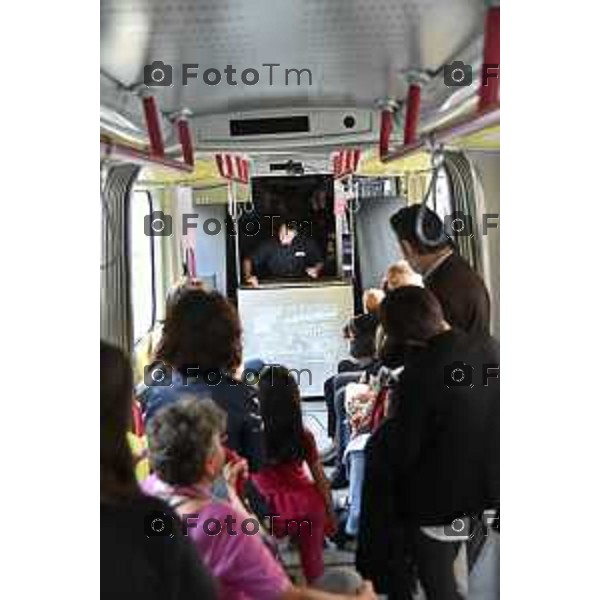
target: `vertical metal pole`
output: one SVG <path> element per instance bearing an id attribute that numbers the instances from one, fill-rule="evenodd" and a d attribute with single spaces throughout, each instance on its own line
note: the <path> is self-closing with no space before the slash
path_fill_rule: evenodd
<path id="1" fill-rule="evenodd" d="M 225 155 L 225 176 L 230 179 L 234 177 L 234 171 L 232 155 L 231 155 L 227 153 Z"/>
<path id="2" fill-rule="evenodd" d="M 417 130 L 419 121 L 419 117 L 421 97 L 421 87 L 416 83 L 411 83 L 408 92 L 405 120 L 404 137 L 404 144 L 410 144 L 416 141 L 417 137 Z"/>
<path id="3" fill-rule="evenodd" d="M 481 77 L 481 86 L 479 92 L 479 111 L 484 110 L 491 106 L 499 104 L 500 72 L 500 6 L 489 7 L 486 17 L 484 40 L 484 49 L 482 70 Z"/>
<path id="4" fill-rule="evenodd" d="M 389 144 L 391 135 L 393 128 L 393 114 L 392 109 L 386 108 L 381 111 L 380 131 L 379 150 L 380 157 L 385 157 L 389 151 Z"/>
<path id="5" fill-rule="evenodd" d="M 333 183 L 334 207 L 334 211 L 336 219 L 336 239 L 335 237 L 337 277 L 343 278 L 344 274 L 343 269 L 343 243 L 344 227 L 346 220 L 346 208 L 342 211 L 336 211 L 336 189 L 340 190 L 341 183 L 337 182 L 334 178 Z"/>
<path id="6" fill-rule="evenodd" d="M 334 179 L 338 177 L 341 172 L 341 152 L 336 152 L 333 157 L 333 173 Z"/>
<path id="7" fill-rule="evenodd" d="M 215 156 L 215 158 L 218 170 L 221 177 L 225 178 L 222 154 L 218 153 Z"/>
<path id="8" fill-rule="evenodd" d="M 355 172 L 357 171 L 360 160 L 361 150 L 356 148 L 353 152 L 352 167 L 352 171 Z"/>
<path id="9" fill-rule="evenodd" d="M 354 219 L 354 211 L 350 211 L 351 215 L 349 225 L 349 237 L 351 245 L 351 276 L 353 281 L 357 280 L 356 279 L 355 266 L 355 244 L 354 233 L 355 235 L 354 226 L 355 226 Z M 351 184 L 353 192 L 353 201 L 355 206 L 359 203 L 358 192 L 359 188 L 358 181 L 355 181 L 353 176 L 351 179 Z"/>
<path id="10" fill-rule="evenodd" d="M 235 235 L 235 263 L 237 284 L 239 288 L 241 284 L 240 261 L 240 234 L 238 226 L 236 194 L 236 181 L 228 181 L 228 193 L 230 201 L 229 205 L 230 209 L 230 215 L 233 223 Z"/>
<path id="11" fill-rule="evenodd" d="M 164 147 L 160 125 L 160 117 L 156 102 L 153 96 L 148 96 L 143 97 L 143 105 L 145 117 L 150 143 L 150 149 L 151 155 L 155 156 L 164 157 Z"/>
<path id="12" fill-rule="evenodd" d="M 185 117 L 178 117 L 177 122 L 178 136 L 182 150 L 184 162 L 189 165 L 194 167 L 194 154 L 189 123 Z"/>

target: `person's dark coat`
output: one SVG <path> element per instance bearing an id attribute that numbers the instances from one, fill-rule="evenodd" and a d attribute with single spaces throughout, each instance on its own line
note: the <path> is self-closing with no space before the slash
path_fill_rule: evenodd
<path id="1" fill-rule="evenodd" d="M 217 599 L 217 592 L 215 582 L 203 564 L 193 544 L 183 535 L 180 521 L 167 505 L 157 499 L 141 495 L 125 503 L 115 504 L 100 501 L 100 555 L 101 571 L 100 575 L 101 597 L 107 600 L 133 600 L 137 599 L 152 600 L 186 600 L 190 598 Z M 165 532 L 172 535 L 153 535 L 151 524 L 155 517 L 164 519 L 166 526 Z"/>
<path id="2" fill-rule="evenodd" d="M 405 368 L 391 392 L 390 415 L 372 436 L 367 445 L 357 560 L 357 567 L 363 576 L 373 580 L 378 592 L 388 591 L 391 580 L 398 579 L 403 560 L 397 537 L 404 525 L 445 525 L 466 514 L 478 514 L 485 509 L 499 506 L 499 379 L 499 355 L 497 343 L 490 336 L 472 337 L 454 329 L 431 339 L 425 349 L 405 355 Z M 461 362 L 472 366 L 472 378 L 463 366 L 467 385 L 453 385 L 450 376 L 460 379 Z"/>
<path id="3" fill-rule="evenodd" d="M 252 261 L 254 268 L 260 277 L 274 278 L 299 277 L 306 277 L 306 269 L 315 266 L 323 261 L 321 252 L 315 240 L 309 237 L 297 235 L 290 244 L 286 245 L 281 244 L 278 238 L 274 237 L 267 240 L 261 244 L 252 256 Z"/>
<path id="4" fill-rule="evenodd" d="M 454 251 L 450 256 L 443 261 L 430 275 L 424 278 L 424 285 L 433 292 L 440 302 L 446 319 L 452 327 L 457 327 L 470 334 L 490 334 L 490 301 L 488 292 L 482 279 L 470 265 Z"/>

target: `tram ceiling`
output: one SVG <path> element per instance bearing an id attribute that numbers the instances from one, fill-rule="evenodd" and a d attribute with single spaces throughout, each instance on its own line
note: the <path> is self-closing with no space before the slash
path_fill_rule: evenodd
<path id="1" fill-rule="evenodd" d="M 132 126 L 128 127 L 113 123 L 114 128 L 135 137 L 144 131 L 144 116 L 138 92 L 146 87 L 143 82 L 167 84 L 150 87 L 164 118 L 187 108 L 193 118 L 219 114 L 292 108 L 308 110 L 331 107 L 363 108 L 375 111 L 377 101 L 383 98 L 405 98 L 408 87 L 407 74 L 415 71 L 433 74 L 433 78 L 423 90 L 422 113 L 424 118 L 436 112 L 456 90 L 445 86 L 441 73 L 444 64 L 459 59 L 473 63 L 479 59 L 487 1 L 478 0 L 303 0 L 101 0 L 101 103 L 107 114 L 112 112 Z M 166 143 L 173 144 L 177 135 L 165 131 Z"/>

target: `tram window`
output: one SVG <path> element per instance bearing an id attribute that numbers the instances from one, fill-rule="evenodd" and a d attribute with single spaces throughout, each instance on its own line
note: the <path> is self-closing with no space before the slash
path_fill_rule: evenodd
<path id="1" fill-rule="evenodd" d="M 151 195 L 149 191 L 143 190 L 135 190 L 131 196 L 129 210 L 129 246 L 133 331 L 135 344 L 148 332 L 153 328 L 156 317 L 156 302 L 158 286 L 160 279 L 160 238 L 146 235 L 144 227 L 144 218 L 152 213 L 153 208 Z"/>

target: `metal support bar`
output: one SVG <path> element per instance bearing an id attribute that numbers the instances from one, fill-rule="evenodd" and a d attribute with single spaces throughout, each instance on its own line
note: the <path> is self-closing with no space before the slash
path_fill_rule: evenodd
<path id="1" fill-rule="evenodd" d="M 189 123 L 185 117 L 179 117 L 176 121 L 178 135 L 182 150 L 184 162 L 188 165 L 194 167 L 194 154 Z"/>
<path id="2" fill-rule="evenodd" d="M 143 105 L 150 145 L 150 153 L 155 156 L 160 157 L 164 157 L 165 153 L 164 146 L 160 124 L 160 118 L 156 102 L 153 96 L 148 95 L 143 98 Z"/>
<path id="3" fill-rule="evenodd" d="M 144 166 L 154 165 L 174 170 L 186 172 L 193 172 L 193 167 L 184 163 L 167 158 L 153 155 L 147 151 L 136 148 L 101 137 L 100 144 L 101 154 L 108 158 L 113 157 Z"/>
<path id="4" fill-rule="evenodd" d="M 385 163 L 390 162 L 427 148 L 434 148 L 452 138 L 471 134 L 500 123 L 499 78 L 500 46 L 500 9 L 496 6 L 488 9 L 484 37 L 484 50 L 481 87 L 479 91 L 479 106 L 477 112 L 446 124 L 417 138 L 416 133 L 420 100 L 420 87 L 414 83 L 410 85 L 406 117 L 404 145 L 391 151 L 389 147 L 393 124 L 393 117 L 389 109 L 384 107 L 381 113 L 381 121 L 379 147 L 380 151 L 380 162 Z"/>
<path id="5" fill-rule="evenodd" d="M 221 177 L 230 181 L 235 181 L 244 184 L 248 184 L 249 180 L 249 161 L 242 156 L 225 153 L 215 153 L 215 158 L 218 170 Z"/>
<path id="6" fill-rule="evenodd" d="M 225 167 L 228 178 L 229 178 L 233 179 L 234 173 L 232 156 L 229 154 L 225 154 Z"/>
<path id="7" fill-rule="evenodd" d="M 419 122 L 419 118 L 421 97 L 421 86 L 416 83 L 411 83 L 408 92 L 405 120 L 404 137 L 404 144 L 410 144 L 417 140 L 417 130 Z"/>
<path id="8" fill-rule="evenodd" d="M 420 138 L 412 144 L 404 145 L 397 149 L 393 150 L 386 155 L 380 157 L 381 162 L 385 163 L 402 158 L 418 151 L 433 147 L 434 148 L 440 144 L 445 142 L 452 138 L 472 134 L 500 123 L 500 109 L 498 104 L 489 108 L 484 111 L 470 115 L 447 125 Z"/>
<path id="9" fill-rule="evenodd" d="M 482 110 L 499 103 L 500 73 L 500 7 L 489 7 L 486 17 L 486 21 L 484 39 L 484 47 L 483 62 L 481 76 L 481 86 L 479 92 L 479 109 Z"/>
<path id="10" fill-rule="evenodd" d="M 380 130 L 380 142 L 379 149 L 381 158 L 382 157 L 387 155 L 389 151 L 389 143 L 393 127 L 393 115 L 392 110 L 387 108 L 381 111 Z"/>
<path id="11" fill-rule="evenodd" d="M 222 154 L 216 154 L 215 158 L 218 170 L 221 177 L 225 178 L 225 174 L 224 171 Z"/>

